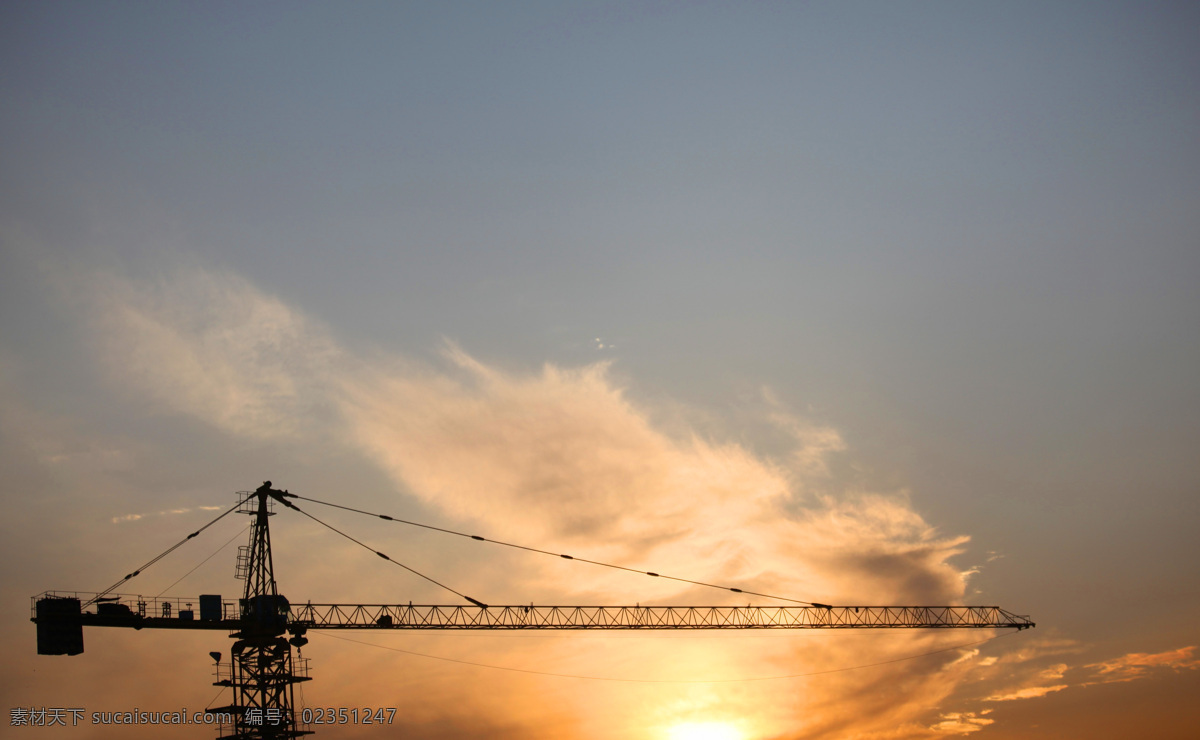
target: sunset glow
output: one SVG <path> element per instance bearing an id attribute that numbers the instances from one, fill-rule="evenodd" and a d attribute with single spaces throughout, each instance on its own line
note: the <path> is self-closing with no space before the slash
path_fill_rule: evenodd
<path id="1" fill-rule="evenodd" d="M 99 717 L 234 705 L 230 662 L 250 655 L 241 608 L 254 612 L 266 666 L 307 665 L 311 679 L 294 684 L 300 710 L 381 709 L 388 721 L 314 724 L 315 740 L 940 740 L 1193 739 L 1200 724 L 1200 507 L 1200 146 L 1200 3 L 667 2 L 660 0 L 486 3 L 215 3 L 0 2 L 0 555 L 6 737 L 52 740 L 213 740 L 215 727 L 110 726 Z M 50 590 L 93 594 L 116 582 L 69 655 L 38 653 L 38 627 L 74 625 L 38 596 Z M 246 593 L 251 552 L 262 553 L 268 520 L 277 602 Z M 276 510 L 256 523 L 230 507 L 270 479 Z M 349 625 L 296 616 L 312 604 L 360 620 Z"/>
<path id="2" fill-rule="evenodd" d="M 717 722 L 689 722 L 674 726 L 668 732 L 665 740 L 744 740 L 745 736 L 731 725 Z"/>

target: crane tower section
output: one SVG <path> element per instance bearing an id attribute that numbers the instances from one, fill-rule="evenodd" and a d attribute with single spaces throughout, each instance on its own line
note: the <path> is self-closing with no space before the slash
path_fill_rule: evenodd
<path id="1" fill-rule="evenodd" d="M 272 489 L 268 480 L 245 500 L 239 512 L 253 516 L 249 544 L 239 556 L 238 575 L 245 579 L 238 623 L 227 676 L 218 675 L 217 685 L 232 688 L 232 704 L 214 711 L 226 713 L 234 719 L 230 734 L 221 734 L 221 740 L 297 738 L 312 733 L 298 728 L 295 715 L 294 686 L 310 678 L 295 669 L 304 662 L 293 660 L 292 649 L 307 642 L 300 630 L 293 629 L 291 639 L 285 637 L 289 630 L 289 601 L 279 593 L 274 573 L 269 524 L 274 502 L 283 500 L 283 492 Z"/>

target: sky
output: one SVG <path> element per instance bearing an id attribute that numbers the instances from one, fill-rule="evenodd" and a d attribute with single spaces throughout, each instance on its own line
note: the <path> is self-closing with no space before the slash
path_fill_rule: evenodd
<path id="1" fill-rule="evenodd" d="M 304 496 L 629 567 L 826 604 L 995 604 L 1038 623 L 1032 631 L 310 633 L 304 707 L 395 707 L 393 726 L 345 725 L 318 737 L 729 740 L 1193 737 L 1200 722 L 1200 463 L 1200 95 L 1200 9 L 1188 2 L 824 3 L 613 2 L 275 3 L 8 3 L 0 5 L 0 602 L 1 704 L 14 707 L 168 711 L 219 705 L 208 652 L 230 650 L 224 633 L 89 628 L 82 656 L 36 656 L 29 597 L 51 590 L 98 592 L 207 522 L 264 480 Z M 738 604 L 743 596 L 612 571 L 312 507 L 315 515 L 455 589 L 491 604 Z M 271 521 L 279 589 L 294 602 L 462 603 L 306 519 L 283 511 Z M 230 516 L 120 589 L 132 595 L 238 594 L 232 566 L 248 522 Z M 74 728 L 9 728 L 12 737 L 106 738 L 111 729 L 85 722 Z M 213 738 L 210 727 L 129 731 L 128 737 Z"/>

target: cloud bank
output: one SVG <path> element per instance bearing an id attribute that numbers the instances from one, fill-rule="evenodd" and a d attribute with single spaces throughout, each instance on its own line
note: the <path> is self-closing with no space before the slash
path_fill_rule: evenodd
<path id="1" fill-rule="evenodd" d="M 149 399 L 157 413 L 199 420 L 235 439 L 305 450 L 336 444 L 376 466 L 393 482 L 397 498 L 411 496 L 450 524 L 468 525 L 483 535 L 660 572 L 824 603 L 962 604 L 970 571 L 952 564 L 968 538 L 942 535 L 916 512 L 903 493 L 829 492 L 829 461 L 847 448 L 838 431 L 800 419 L 768 391 L 769 420 L 795 440 L 792 453 L 775 460 L 726 439 L 663 430 L 613 382 L 607 362 L 567 368 L 548 363 L 533 372 L 502 371 L 448 342 L 433 363 L 386 355 L 357 356 L 338 345 L 328 328 L 237 275 L 192 269 L 145 281 L 107 273 L 91 278 L 89 320 L 98 357 L 113 381 Z M 979 666 L 975 651 L 950 651 L 889 665 L 963 641 L 962 634 L 893 634 L 778 638 L 773 647 L 749 654 L 729 641 L 659 642 L 640 653 L 650 675 L 663 678 L 768 676 L 881 664 L 808 682 L 798 697 L 786 682 L 723 690 L 677 687 L 663 697 L 679 716 L 655 716 L 662 727 L 756 716 L 748 732 L 760 737 L 931 737 L 977 731 L 992 720 L 967 712 L 931 716 Z M 481 596 L 498 604 L 513 593 L 585 603 L 727 603 L 734 595 L 598 569 L 564 578 L 560 561 L 513 570 Z M 494 682 L 491 699 L 465 695 L 451 673 L 444 681 L 426 684 L 422 723 L 475 711 L 490 722 L 532 729 L 538 722 L 528 697 Z M 541 662 L 571 661 L 569 672 L 621 673 L 608 646 L 596 642 L 538 649 Z M 606 689 L 564 702 L 584 718 L 608 701 L 630 713 L 629 695 Z M 527 662 L 529 655 L 496 646 L 493 657 Z"/>
<path id="2" fill-rule="evenodd" d="M 1154 654 L 1140 653 L 1130 653 L 1112 660 L 1091 664 L 1085 667 L 1096 671 L 1098 683 L 1126 682 L 1146 677 L 1161 669 L 1170 669 L 1174 671 L 1200 669 L 1200 658 L 1194 657 L 1196 646 L 1188 646 L 1177 649 Z"/>

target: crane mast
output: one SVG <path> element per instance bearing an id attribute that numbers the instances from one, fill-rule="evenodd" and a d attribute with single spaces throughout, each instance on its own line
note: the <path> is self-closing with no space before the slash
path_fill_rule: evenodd
<path id="1" fill-rule="evenodd" d="M 230 625 L 235 641 L 231 650 L 230 674 L 228 678 L 218 677 L 218 684 L 232 688 L 233 702 L 215 712 L 228 714 L 233 720 L 230 734 L 220 738 L 294 738 L 313 733 L 297 728 L 294 707 L 294 685 L 311 679 L 294 671 L 292 648 L 308 641 L 298 633 L 289 640 L 283 636 L 289 629 L 289 605 L 287 599 L 279 595 L 274 575 L 269 526 L 270 502 L 279 499 L 268 481 L 246 502 L 254 505 L 241 510 L 254 516 L 246 558 L 239 557 L 239 574 L 246 579 L 237 626 Z"/>
<path id="2" fill-rule="evenodd" d="M 34 598 L 32 621 L 36 623 L 38 654 L 73 655 L 83 652 L 82 627 L 222 630 L 234 640 L 229 664 L 220 664 L 220 653 L 212 653 L 218 664 L 218 685 L 232 689 L 232 703 L 210 711 L 228 716 L 218 740 L 283 739 L 312 734 L 295 720 L 294 686 L 308 680 L 303 659 L 294 659 L 291 650 L 307 644 L 307 630 L 592 630 L 859 629 L 1034 628 L 1030 619 L 994 606 L 837 606 L 818 604 L 791 606 L 597 606 L 487 605 L 459 593 L 470 605 L 358 604 L 291 604 L 279 591 L 275 580 L 269 525 L 275 502 L 324 524 L 288 500 L 298 496 L 272 488 L 269 480 L 253 492 L 245 492 L 235 510 L 253 516 L 249 544 L 239 549 L 236 574 L 246 582 L 236 605 L 216 595 L 201 595 L 199 620 L 183 598 L 149 599 L 110 593 L 142 571 L 134 571 L 105 592 L 88 594 L 48 591 Z M 234 509 L 230 510 L 183 540 L 188 541 Z M 181 542 L 146 565 L 150 565 L 179 546 Z"/>

